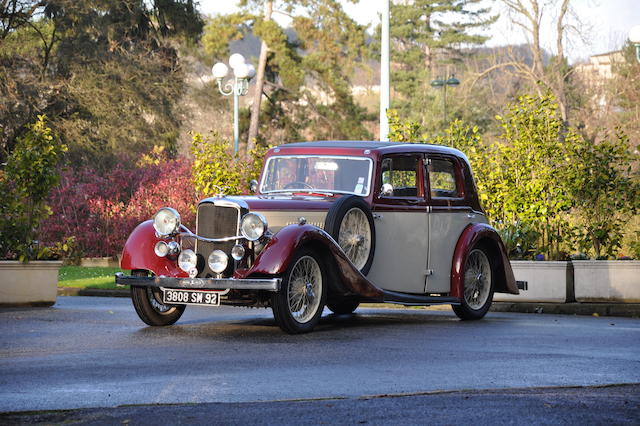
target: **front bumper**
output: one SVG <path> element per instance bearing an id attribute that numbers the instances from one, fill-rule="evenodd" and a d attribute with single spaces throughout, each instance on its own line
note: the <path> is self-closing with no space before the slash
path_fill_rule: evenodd
<path id="1" fill-rule="evenodd" d="M 281 278 L 263 279 L 244 279 L 222 278 L 187 278 L 127 276 L 120 272 L 115 274 L 115 283 L 121 285 L 127 285 L 145 287 L 158 287 L 180 289 L 219 290 L 261 290 L 273 292 L 279 291 L 281 282 Z"/>

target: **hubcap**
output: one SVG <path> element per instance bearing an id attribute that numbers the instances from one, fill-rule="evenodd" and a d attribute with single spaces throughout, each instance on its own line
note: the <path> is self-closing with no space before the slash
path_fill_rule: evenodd
<path id="1" fill-rule="evenodd" d="M 318 310 L 323 289 L 322 286 L 322 274 L 319 266 L 315 259 L 309 256 L 302 256 L 293 267 L 290 276 L 290 281 L 288 289 L 288 295 L 289 309 L 294 319 L 300 323 L 305 323 L 311 320 Z"/>
<path id="2" fill-rule="evenodd" d="M 479 249 L 475 249 L 470 252 L 466 263 L 464 279 L 464 297 L 467 304 L 471 309 L 478 310 L 484 306 L 489 297 L 491 289 L 491 268 L 490 263 L 485 253 Z"/>
<path id="3" fill-rule="evenodd" d="M 369 255 L 371 247 L 371 232 L 367 218 L 362 210 L 354 207 L 347 212 L 344 217 L 340 226 L 338 239 L 338 243 L 351 262 L 360 270 L 366 265 Z"/>

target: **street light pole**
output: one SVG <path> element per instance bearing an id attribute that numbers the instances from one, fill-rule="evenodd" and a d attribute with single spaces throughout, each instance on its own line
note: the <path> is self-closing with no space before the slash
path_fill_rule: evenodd
<path id="1" fill-rule="evenodd" d="M 632 27 L 629 33 L 629 39 L 632 44 L 634 44 L 636 51 L 636 57 L 639 64 L 640 62 L 640 25 L 635 25 L 637 26 Z"/>
<path id="2" fill-rule="evenodd" d="M 460 81 L 456 78 L 454 74 L 452 74 L 447 77 L 443 78 L 438 77 L 438 78 L 431 81 L 430 85 L 436 89 L 441 87 L 443 90 L 443 121 L 446 128 L 447 122 L 447 115 L 446 102 L 447 86 L 455 87 L 459 85 Z"/>
<path id="3" fill-rule="evenodd" d="M 238 154 L 239 146 L 239 97 L 247 94 L 248 90 L 249 80 L 255 76 L 255 68 L 250 64 L 245 63 L 245 59 L 241 54 L 235 53 L 229 59 L 229 64 L 233 70 L 234 76 L 224 84 L 223 79 L 228 75 L 229 69 L 224 63 L 219 62 L 214 65 L 212 69 L 212 73 L 217 82 L 218 88 L 220 93 L 225 96 L 233 95 L 233 122 L 234 150 L 234 155 Z"/>
<path id="4" fill-rule="evenodd" d="M 390 104 L 390 61 L 389 42 L 390 38 L 389 31 L 390 9 L 390 0 L 382 0 L 383 6 L 381 24 L 381 67 L 380 96 L 380 141 L 388 141 L 389 127 L 387 114 Z"/>

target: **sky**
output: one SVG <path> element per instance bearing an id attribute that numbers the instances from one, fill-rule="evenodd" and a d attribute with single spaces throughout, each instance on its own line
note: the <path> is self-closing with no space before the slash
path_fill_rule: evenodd
<path id="1" fill-rule="evenodd" d="M 583 26 L 583 31 L 586 35 L 585 40 L 572 36 L 565 47 L 566 54 L 571 62 L 582 62 L 591 55 L 608 52 L 620 48 L 625 41 L 629 30 L 636 25 L 640 25 L 640 0 L 572 0 L 572 5 Z M 382 8 L 383 0 L 360 0 L 358 5 L 343 1 L 344 10 L 361 24 L 379 24 L 379 12 Z M 486 45 L 493 46 L 498 46 L 517 43 L 524 43 L 526 39 L 518 28 L 513 28 L 505 17 L 501 17 L 498 21 L 486 34 L 491 37 Z M 204 14 L 231 13 L 237 10 L 237 0 L 200 0 L 200 9 Z M 555 45 L 552 32 L 553 26 L 547 21 L 548 31 L 543 31 L 542 42 L 544 46 L 550 48 Z M 486 4 L 491 5 L 496 12 L 500 12 L 497 0 L 485 0 Z M 286 19 L 281 14 L 279 20 L 281 24 L 286 25 Z"/>

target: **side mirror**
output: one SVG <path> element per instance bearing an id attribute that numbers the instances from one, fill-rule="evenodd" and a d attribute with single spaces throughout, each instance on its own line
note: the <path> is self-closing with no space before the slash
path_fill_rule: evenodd
<path id="1" fill-rule="evenodd" d="M 250 188 L 251 193 L 256 193 L 258 188 L 258 181 L 254 179 L 253 179 L 249 182 Z"/>
<path id="2" fill-rule="evenodd" d="M 387 183 L 383 184 L 380 191 L 380 195 L 383 196 L 392 196 L 393 194 L 393 187 L 391 184 Z"/>

